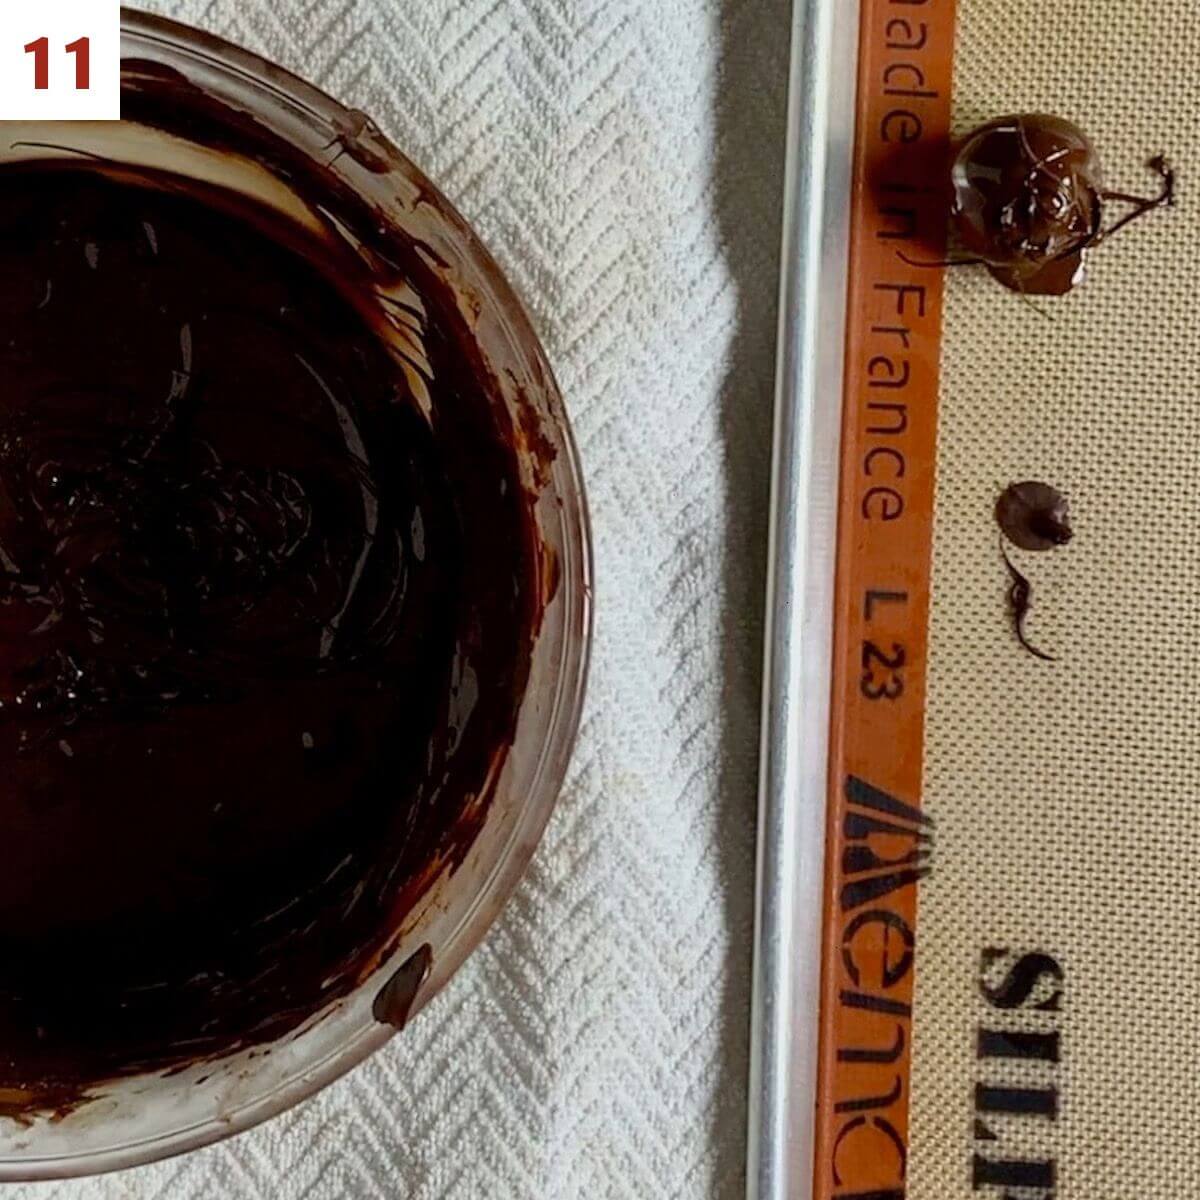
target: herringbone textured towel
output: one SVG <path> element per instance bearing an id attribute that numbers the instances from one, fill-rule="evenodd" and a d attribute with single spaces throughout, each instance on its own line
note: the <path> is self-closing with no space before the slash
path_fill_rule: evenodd
<path id="1" fill-rule="evenodd" d="M 588 710 L 570 781 L 528 879 L 488 940 L 445 994 L 387 1051 L 302 1108 L 223 1146 L 150 1168 L 98 1180 L 5 1189 L 5 1200 L 450 1200 L 734 1199 L 741 1191 L 762 585 L 789 5 L 786 0 L 157 0 L 152 7 L 258 50 L 370 114 L 471 218 L 528 302 L 562 385 L 581 445 L 596 527 L 598 630 Z"/>

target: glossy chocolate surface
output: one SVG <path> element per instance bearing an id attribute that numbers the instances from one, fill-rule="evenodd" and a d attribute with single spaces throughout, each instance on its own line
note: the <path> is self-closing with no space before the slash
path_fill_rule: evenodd
<path id="1" fill-rule="evenodd" d="M 1041 113 L 1003 117 L 974 130 L 959 146 L 952 170 L 954 215 L 964 249 L 983 260 L 1002 283 L 1026 294 L 1064 294 L 1081 278 L 1084 252 L 1100 235 L 1102 210 L 1100 165 L 1092 145 L 1082 131 L 1066 120 Z"/>
<path id="2" fill-rule="evenodd" d="M 470 847 L 496 766 L 510 746 L 539 611 L 535 538 L 507 417 L 434 261 L 307 160 L 206 103 L 180 80 L 176 105 L 129 92 L 125 116 L 263 164 L 329 218 L 328 238 L 298 227 L 244 195 L 79 155 L 0 168 L 0 829 L 0 1096 L 37 1106 L 115 1074 L 169 1066 L 286 1033 L 359 982 L 431 876 Z"/>

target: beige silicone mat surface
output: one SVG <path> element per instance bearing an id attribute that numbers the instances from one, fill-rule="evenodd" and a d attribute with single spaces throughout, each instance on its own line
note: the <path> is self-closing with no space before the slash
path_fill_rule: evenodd
<path id="1" fill-rule="evenodd" d="M 1178 208 L 1137 223 L 1092 256 L 1087 285 L 1037 314 L 974 267 L 949 272 L 944 335 L 924 805 L 936 822 L 935 869 L 920 895 L 908 1200 L 986 1197 L 1039 1200 L 1049 1192 L 972 1186 L 972 1155 L 1055 1162 L 1057 1200 L 1186 1200 L 1200 1196 L 1200 378 L 1200 2 L 1185 0 L 960 0 L 954 121 L 958 131 L 1010 111 L 1047 111 L 1073 118 L 1094 137 L 1111 187 L 1153 193 L 1145 159 L 1165 150 L 1180 171 Z M 1014 555 L 1035 586 L 1028 636 L 1060 661 L 1047 665 L 1024 654 L 1011 637 L 992 508 L 1000 486 L 1026 477 L 1051 482 L 1070 495 L 1076 532 L 1073 545 L 1046 555 Z M 994 987 L 1019 955 L 1041 953 L 1062 967 L 1059 1011 L 1033 1011 L 1057 986 L 1047 974 L 1023 1006 L 1002 1012 L 981 994 L 981 957 L 988 949 L 1002 952 L 985 980 Z M 989 1140 L 974 1127 L 977 1084 L 1057 1088 L 1057 1115 L 987 1116 Z M 980 1060 L 975 1047 L 981 1027 L 1060 1033 L 1059 1064 Z"/>

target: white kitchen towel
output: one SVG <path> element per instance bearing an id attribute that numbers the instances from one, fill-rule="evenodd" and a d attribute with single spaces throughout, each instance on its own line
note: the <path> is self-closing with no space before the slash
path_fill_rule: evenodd
<path id="1" fill-rule="evenodd" d="M 589 702 L 569 783 L 527 879 L 483 946 L 442 996 L 384 1052 L 309 1103 L 242 1137 L 187 1157 L 102 1179 L 4 1189 L 10 1200 L 577 1200 L 738 1197 L 743 1186 L 758 695 L 789 10 L 788 0 L 154 0 L 149 6 L 259 51 L 371 115 L 471 219 L 528 303 L 555 366 L 581 446 L 595 528 L 598 621 Z"/>

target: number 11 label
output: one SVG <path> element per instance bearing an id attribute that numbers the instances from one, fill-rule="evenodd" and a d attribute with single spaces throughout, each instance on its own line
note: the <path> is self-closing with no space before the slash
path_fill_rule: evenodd
<path id="1" fill-rule="evenodd" d="M 57 120 L 115 120 L 120 118 L 120 0 L 0 0 L 0 121 Z"/>

